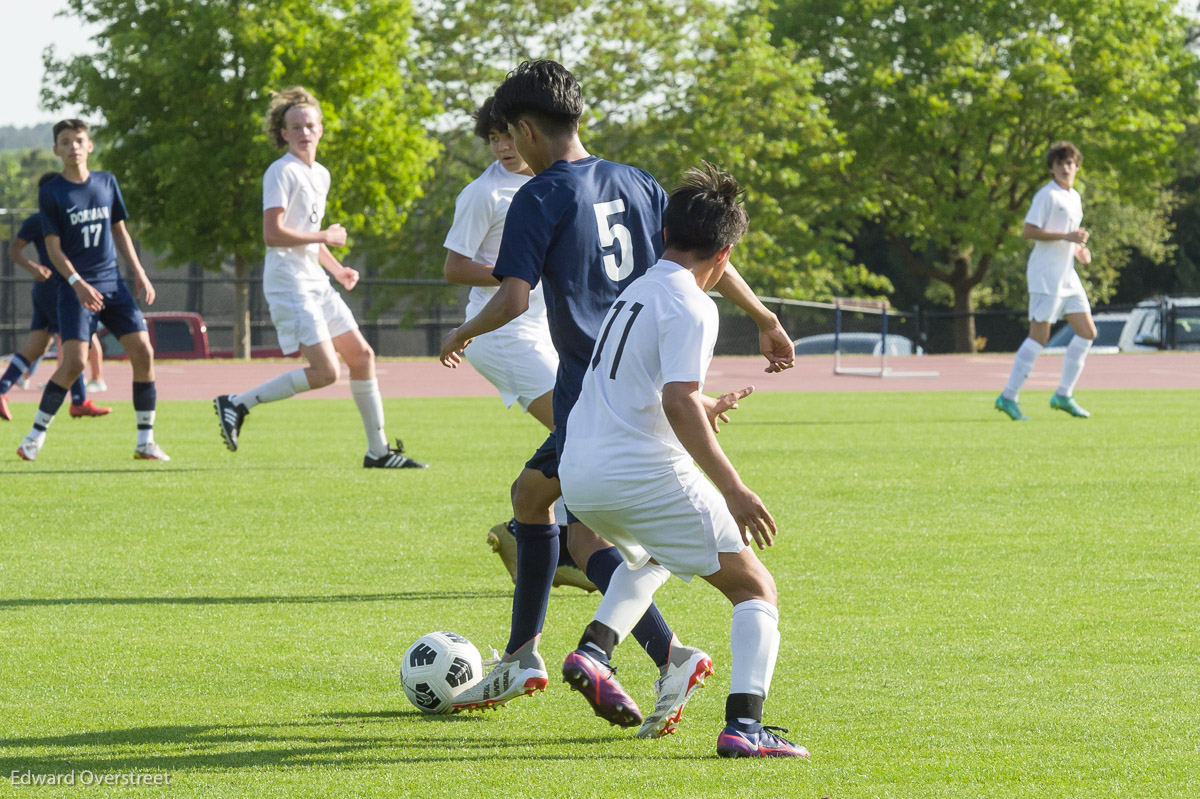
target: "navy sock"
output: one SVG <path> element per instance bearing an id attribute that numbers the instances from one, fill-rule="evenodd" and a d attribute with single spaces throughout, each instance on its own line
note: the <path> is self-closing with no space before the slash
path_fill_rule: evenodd
<path id="1" fill-rule="evenodd" d="M 660 668 L 668 664 L 670 653 L 670 644 L 673 634 L 655 604 L 652 603 L 644 615 L 633 628 L 632 635 Z M 588 577 L 603 594 L 607 590 L 613 574 L 623 560 L 615 547 L 608 547 L 594 553 L 588 560 L 586 571 Z"/>
<path id="2" fill-rule="evenodd" d="M 57 413 L 67 396 L 68 390 L 60 386 L 51 380 L 47 384 L 44 390 L 39 406 L 40 411 L 52 417 Z M 36 421 L 34 427 L 37 428 Z"/>
<path id="3" fill-rule="evenodd" d="M 517 576 L 512 609 L 512 621 L 509 641 L 506 647 L 508 653 L 514 652 L 539 633 L 542 628 L 559 556 L 559 528 L 552 524 L 525 524 L 514 520 L 513 531 L 517 546 Z"/>
<path id="4" fill-rule="evenodd" d="M 154 381 L 148 382 L 133 382 L 132 386 L 133 390 L 133 394 L 132 398 L 135 411 L 151 411 L 155 410 L 156 404 L 156 386 Z"/>
<path id="5" fill-rule="evenodd" d="M 0 379 L 0 394 L 6 394 L 25 372 L 29 371 L 29 364 L 21 354 L 18 353 L 13 355 L 7 368 Z"/>
<path id="6" fill-rule="evenodd" d="M 82 373 L 72 384 L 70 391 L 72 404 L 75 405 L 81 405 L 87 398 L 85 383 Z"/>

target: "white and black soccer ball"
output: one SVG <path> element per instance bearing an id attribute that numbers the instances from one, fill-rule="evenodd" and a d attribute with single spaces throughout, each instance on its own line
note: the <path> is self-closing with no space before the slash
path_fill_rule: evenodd
<path id="1" fill-rule="evenodd" d="M 440 714 L 448 712 L 455 697 L 480 681 L 484 675 L 480 653 L 474 645 L 464 637 L 451 632 L 438 631 L 422 636 L 406 652 L 401 667 L 401 684 L 407 698 L 421 711 L 431 714 Z"/>

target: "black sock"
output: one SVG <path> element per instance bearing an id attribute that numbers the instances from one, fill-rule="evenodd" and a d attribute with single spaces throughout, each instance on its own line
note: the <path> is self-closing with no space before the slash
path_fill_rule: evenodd
<path id="1" fill-rule="evenodd" d="M 505 651 L 513 653 L 540 632 L 543 624 L 558 557 L 559 542 L 557 525 L 523 524 L 518 521 L 512 525 L 517 544 L 517 578 L 514 592 L 510 638 Z"/>
<path id="2" fill-rule="evenodd" d="M 615 631 L 600 622 L 594 620 L 587 625 L 577 648 L 587 648 L 602 654 L 605 664 L 610 661 L 617 642 L 617 635 Z"/>
<path id="3" fill-rule="evenodd" d="M 727 724 L 738 724 L 740 719 L 752 719 L 761 723 L 763 709 L 764 697 L 752 694 L 738 693 L 731 693 L 727 698 L 725 716 Z"/>

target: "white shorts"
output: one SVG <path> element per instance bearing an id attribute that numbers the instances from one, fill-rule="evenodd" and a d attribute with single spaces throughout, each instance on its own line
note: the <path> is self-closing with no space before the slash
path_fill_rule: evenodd
<path id="1" fill-rule="evenodd" d="M 351 311 L 339 294 L 328 284 L 322 289 L 297 293 L 265 293 L 281 350 L 289 355 L 298 351 L 301 345 L 311 346 L 359 328 Z"/>
<path id="2" fill-rule="evenodd" d="M 685 485 L 672 478 L 673 488 L 670 492 L 629 508 L 606 510 L 570 510 L 590 529 L 616 546 L 631 568 L 640 568 L 652 558 L 675 575 L 688 582 L 693 576 L 710 576 L 720 569 L 718 553 L 737 553 L 746 547 L 721 493 L 697 471 L 696 479 Z"/>
<path id="3" fill-rule="evenodd" d="M 524 411 L 536 399 L 553 390 L 558 366 L 558 357 L 547 333 L 544 337 L 523 333 L 514 333 L 502 328 L 475 338 L 464 350 L 464 356 L 475 369 L 497 388 L 506 407 L 510 407 L 516 401 Z"/>
<path id="4" fill-rule="evenodd" d="M 1055 323 L 1064 316 L 1079 313 L 1090 313 L 1090 305 L 1086 295 L 1082 293 L 1071 294 L 1063 296 L 1047 294 L 1034 293 L 1030 294 L 1029 317 L 1030 321 Z"/>

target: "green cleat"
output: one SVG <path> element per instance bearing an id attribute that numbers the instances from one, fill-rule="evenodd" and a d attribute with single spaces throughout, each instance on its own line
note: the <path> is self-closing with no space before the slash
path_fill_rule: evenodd
<path id="1" fill-rule="evenodd" d="M 1028 421 L 1031 419 L 1023 414 L 1017 401 L 1008 399 L 1002 395 L 997 397 L 994 407 L 1007 415 L 1014 421 Z"/>
<path id="2" fill-rule="evenodd" d="M 1050 408 L 1061 410 L 1066 412 L 1073 416 L 1080 418 L 1089 418 L 1091 413 L 1078 405 L 1073 396 L 1067 396 L 1056 394 L 1051 397 L 1050 404 Z"/>

